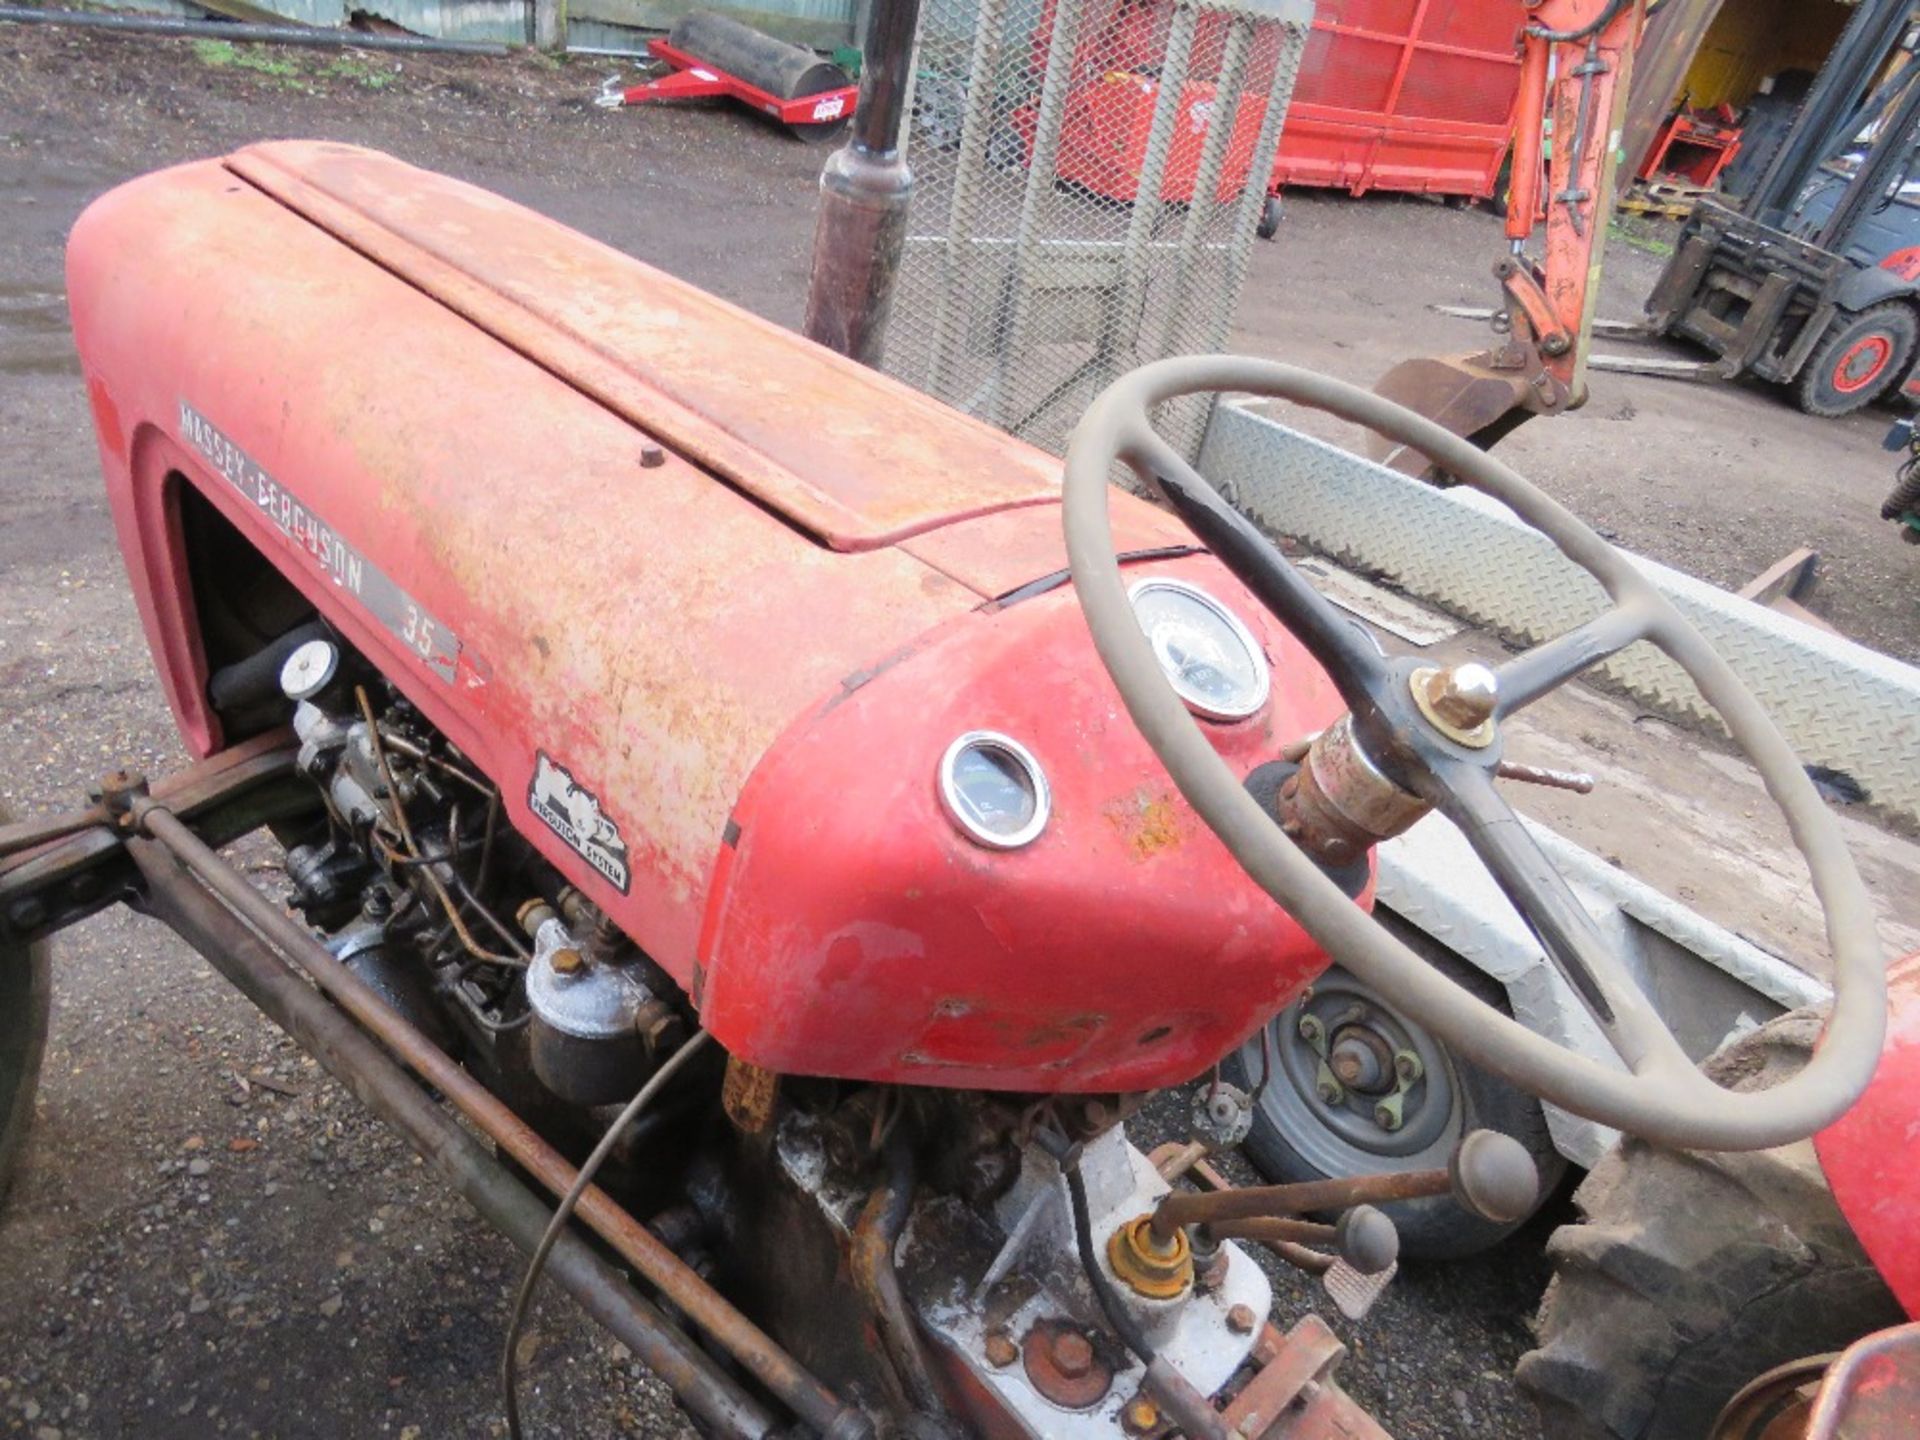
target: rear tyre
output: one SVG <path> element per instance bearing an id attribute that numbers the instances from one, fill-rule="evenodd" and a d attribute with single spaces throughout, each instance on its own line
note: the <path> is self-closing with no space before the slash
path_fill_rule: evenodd
<path id="1" fill-rule="evenodd" d="M 1806 413 L 1825 418 L 1836 418 L 1860 410 L 1882 395 L 1904 374 L 1913 358 L 1920 322 L 1911 306 L 1901 301 L 1889 301 L 1869 308 L 1851 317 L 1838 317 L 1801 371 L 1795 390 L 1799 407 Z"/>
<path id="2" fill-rule="evenodd" d="M 44 942 L 25 945 L 0 939 L 0 1201 L 4 1199 L 17 1172 L 34 1111 L 34 1101 L 49 1022 L 51 983 L 50 957 Z M 0 825 L 12 818 L 0 808 Z"/>
<path id="3" fill-rule="evenodd" d="M 1540 1347 L 1521 1358 L 1517 1374 L 1556 1440 L 1700 1440 L 1739 1387 L 1780 1363 L 1841 1349 L 1865 1334 L 1904 1318 L 1838 1211 L 1810 1141 L 1750 1154 L 1675 1152 L 1628 1138 L 1607 1155 L 1574 1194 L 1583 1220 L 1555 1231 L 1547 1250 L 1556 1270 L 1535 1325 Z M 1704 1068 L 1721 1084 L 1746 1090 L 1782 1082 L 1805 1066 L 1822 1017 L 1803 1010 L 1779 1018 L 1724 1047 Z"/>
<path id="4" fill-rule="evenodd" d="M 1256 1168 L 1272 1182 L 1287 1183 L 1445 1166 L 1455 1142 L 1469 1129 L 1484 1128 L 1506 1133 L 1524 1144 L 1540 1173 L 1541 1202 L 1556 1189 L 1567 1165 L 1554 1147 L 1539 1102 L 1497 1076 L 1455 1056 L 1355 977 L 1336 967 L 1322 975 L 1306 998 L 1285 1010 L 1270 1024 L 1277 1068 L 1258 1098 L 1253 1125 L 1244 1147 Z M 1354 1086 L 1335 1104 L 1316 1093 L 1320 1056 L 1300 1037 L 1300 1022 L 1311 1013 L 1332 1038 L 1344 1032 L 1391 1051 L 1410 1050 L 1422 1060 L 1423 1077 L 1401 1096 L 1402 1125 L 1388 1132 L 1373 1117 L 1374 1101 L 1363 1086 Z M 1468 1214 L 1448 1195 L 1381 1206 L 1399 1229 L 1402 1255 L 1425 1260 L 1453 1260 L 1482 1252 L 1525 1223 L 1496 1224 Z M 1442 952 L 1428 959 L 1458 982 L 1501 1004 L 1497 985 L 1456 958 Z M 1252 1090 L 1263 1070 L 1258 1036 L 1222 1065 L 1232 1082 Z"/>

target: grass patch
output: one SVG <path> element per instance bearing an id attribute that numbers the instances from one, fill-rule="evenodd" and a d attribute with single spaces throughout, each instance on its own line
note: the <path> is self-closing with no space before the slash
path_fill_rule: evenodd
<path id="1" fill-rule="evenodd" d="M 396 78 L 394 71 L 371 58 L 346 52 L 322 61 L 301 52 L 285 52 L 218 39 L 203 38 L 192 41 L 192 51 L 201 64 L 215 69 L 252 72 L 288 88 L 311 92 L 315 87 L 309 82 L 314 79 L 339 81 L 376 91 L 390 87 Z"/>
<path id="2" fill-rule="evenodd" d="M 193 43 L 194 54 L 202 63 L 211 67 L 241 69 L 279 78 L 299 76 L 302 68 L 296 59 L 252 46 L 242 47 L 227 41 L 214 39 L 196 39 Z"/>
<path id="3" fill-rule="evenodd" d="M 335 58 L 322 73 L 330 77 L 350 82 L 371 90 L 379 90 L 390 86 L 396 78 L 393 70 L 382 67 L 370 59 L 348 54 Z"/>
<path id="4" fill-rule="evenodd" d="M 1609 237 L 1617 239 L 1631 248 L 1661 258 L 1671 257 L 1675 248 L 1671 241 L 1660 236 L 1644 233 L 1634 226 L 1615 217 L 1609 224 Z"/>

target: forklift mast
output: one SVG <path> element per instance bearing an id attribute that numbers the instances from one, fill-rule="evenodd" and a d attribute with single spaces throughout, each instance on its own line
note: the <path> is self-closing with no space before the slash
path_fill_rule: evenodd
<path id="1" fill-rule="evenodd" d="M 1862 0 L 1816 77 L 1794 121 L 1761 176 L 1740 207 L 1739 213 L 1761 224 L 1780 228 L 1814 171 L 1858 132 L 1863 99 L 1876 69 L 1908 24 L 1914 0 Z"/>

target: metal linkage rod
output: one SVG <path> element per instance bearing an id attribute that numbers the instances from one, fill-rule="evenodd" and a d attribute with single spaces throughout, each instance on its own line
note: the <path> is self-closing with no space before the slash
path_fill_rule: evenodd
<path id="1" fill-rule="evenodd" d="M 410 1143 L 420 1156 L 523 1252 L 532 1253 L 552 1213 L 366 1034 L 320 993 L 302 981 L 235 912 L 187 869 L 165 842 L 132 837 L 126 850 L 146 882 L 146 907 L 183 937 L 256 1006 Z M 579 1237 L 568 1233 L 555 1246 L 548 1264 L 550 1277 L 670 1386 L 688 1409 L 725 1436 L 759 1440 L 775 1430 L 775 1419 Z M 183 828 L 162 810 L 149 813 Z"/>
<path id="2" fill-rule="evenodd" d="M 224 861 L 166 808 L 150 800 L 136 799 L 130 808 L 137 827 L 165 845 L 215 895 L 310 976 L 325 993 L 404 1064 L 432 1086 L 557 1197 L 568 1192 L 578 1171 L 516 1114 L 394 1010 L 292 918 Z M 679 1309 L 691 1323 L 710 1336 L 788 1408 L 828 1440 L 851 1440 L 871 1435 L 871 1422 L 856 1408 L 846 1405 L 602 1190 L 594 1186 L 580 1198 L 579 1217 Z"/>

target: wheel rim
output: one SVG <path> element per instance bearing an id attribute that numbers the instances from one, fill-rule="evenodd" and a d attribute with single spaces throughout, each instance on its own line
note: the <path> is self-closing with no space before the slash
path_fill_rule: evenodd
<path id="1" fill-rule="evenodd" d="M 1385 1170 L 1413 1170 L 1443 1165 L 1464 1127 L 1458 1080 L 1445 1049 L 1423 1029 L 1381 1002 L 1377 993 L 1337 966 L 1324 974 L 1307 997 L 1286 1009 L 1271 1024 L 1277 1067 L 1259 1096 L 1259 1110 L 1292 1150 L 1317 1171 L 1334 1177 Z M 1363 1074 L 1333 1103 L 1319 1094 L 1322 1060 L 1319 1050 L 1302 1033 L 1302 1020 L 1310 1017 L 1319 1023 L 1336 1058 L 1363 1058 L 1372 1041 L 1384 1041 L 1387 1052 L 1406 1050 L 1419 1057 L 1421 1074 L 1401 1095 L 1401 1124 L 1397 1130 L 1384 1129 L 1373 1113 L 1388 1089 L 1384 1073 Z M 1249 1075 L 1258 1076 L 1263 1063 L 1257 1038 L 1242 1053 Z"/>
<path id="2" fill-rule="evenodd" d="M 1865 388 L 1881 376 L 1894 353 L 1891 338 L 1881 334 L 1872 334 L 1859 339 L 1841 355 L 1832 373 L 1832 384 L 1839 393 L 1854 394 Z"/>

